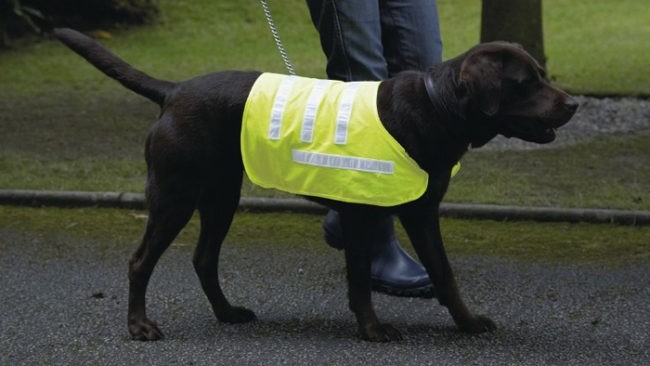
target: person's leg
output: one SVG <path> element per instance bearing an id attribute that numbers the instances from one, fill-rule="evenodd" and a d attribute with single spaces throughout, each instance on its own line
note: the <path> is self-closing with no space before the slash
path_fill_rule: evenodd
<path id="1" fill-rule="evenodd" d="M 374 245 L 374 250 L 371 254 L 371 280 L 373 290 L 396 296 L 432 298 L 435 294 L 434 289 L 430 281 L 428 274 L 422 265 L 415 261 L 400 245 L 395 235 L 393 217 L 388 217 L 377 229 L 377 241 Z M 338 249 L 346 249 L 346 240 L 343 235 L 338 211 L 330 210 L 326 216 L 323 224 L 324 236 L 327 243 L 331 246 Z"/>
<path id="2" fill-rule="evenodd" d="M 329 78 L 346 81 L 367 80 L 383 80 L 389 76 L 382 43 L 380 10 L 378 1 L 307 0 L 313 23 L 319 32 L 323 50 L 327 58 L 327 73 Z M 425 269 L 402 249 L 395 237 L 393 219 L 389 218 L 381 228 L 382 233 L 379 242 L 375 244 L 376 251 L 372 255 L 371 269 L 373 290 L 379 291 L 394 295 L 402 296 L 433 297 L 433 289 Z M 323 226 L 326 242 L 333 247 L 341 249 L 345 248 L 345 239 L 342 233 L 339 216 L 335 211 L 330 211 L 326 216 Z"/>
<path id="3" fill-rule="evenodd" d="M 327 60 L 326 70 L 329 79 L 348 81 L 383 80 L 389 77 L 381 37 L 381 21 L 378 1 L 306 0 L 314 24 L 319 33 L 322 48 Z"/>
<path id="4" fill-rule="evenodd" d="M 440 32 L 436 0 L 424 0 L 405 2 L 401 0 L 381 0 L 380 9 L 384 50 L 384 56 L 387 61 L 387 65 L 390 76 L 405 70 L 418 70 L 423 71 L 435 64 L 442 62 L 442 42 Z"/>
<path id="5" fill-rule="evenodd" d="M 423 71 L 436 64 L 442 62 L 442 45 L 436 0 L 405 1 L 401 0 L 379 0 L 382 42 L 389 77 L 406 70 L 419 70 Z M 383 227 L 383 235 L 386 239 L 378 252 L 373 256 L 372 267 L 373 288 L 380 291 L 395 295 L 430 297 L 435 295 L 434 289 L 424 268 L 407 254 L 401 247 L 395 236 L 392 217 Z"/>

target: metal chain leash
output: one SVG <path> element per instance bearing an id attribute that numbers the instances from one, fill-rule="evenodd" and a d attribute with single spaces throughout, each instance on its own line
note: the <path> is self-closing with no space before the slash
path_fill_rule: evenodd
<path id="1" fill-rule="evenodd" d="M 278 31 L 273 20 L 270 9 L 268 5 L 266 0 L 260 0 L 261 5 L 266 19 L 273 38 L 280 53 L 282 59 L 287 70 L 290 75 L 296 75 L 295 71 L 291 62 L 288 56 L 284 47 Z"/>

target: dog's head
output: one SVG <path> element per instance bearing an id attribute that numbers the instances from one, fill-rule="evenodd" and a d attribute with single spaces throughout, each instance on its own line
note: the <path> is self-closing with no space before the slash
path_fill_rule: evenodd
<path id="1" fill-rule="evenodd" d="M 549 143 L 556 138 L 556 129 L 567 123 L 576 111 L 578 104 L 573 98 L 563 91 L 552 86 L 547 82 L 544 69 L 519 45 L 502 42 L 492 42 L 476 46 L 465 54 L 460 65 L 459 78 L 459 88 L 462 92 L 461 98 L 472 115 L 481 117 L 476 119 L 478 123 L 486 123 L 490 126 L 475 126 L 509 137 L 516 137 L 526 141 L 538 143 Z M 488 140 L 479 142 L 480 145 Z"/>

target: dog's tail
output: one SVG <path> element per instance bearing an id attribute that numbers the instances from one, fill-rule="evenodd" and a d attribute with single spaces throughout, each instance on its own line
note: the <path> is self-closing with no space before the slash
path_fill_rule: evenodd
<path id="1" fill-rule="evenodd" d="M 161 105 L 175 84 L 171 82 L 156 79 L 134 68 L 98 43 L 98 42 L 83 34 L 74 30 L 66 28 L 56 28 L 53 33 L 58 39 L 98 69 L 110 77 L 116 80 L 129 89 Z"/>

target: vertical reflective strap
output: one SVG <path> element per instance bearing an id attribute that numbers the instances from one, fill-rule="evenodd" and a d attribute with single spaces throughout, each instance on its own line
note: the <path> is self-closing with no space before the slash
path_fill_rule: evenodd
<path id="1" fill-rule="evenodd" d="M 461 163 L 459 162 L 457 162 L 452 168 L 451 172 L 451 176 L 452 178 L 457 174 L 461 167 Z"/>
<path id="2" fill-rule="evenodd" d="M 288 76 L 282 80 L 279 86 L 273 103 L 270 121 L 268 138 L 271 140 L 279 140 L 280 138 L 283 114 L 293 85 L 296 79 L 296 76 Z"/>
<path id="3" fill-rule="evenodd" d="M 318 80 L 312 89 L 308 98 L 304 113 L 301 131 L 301 142 L 311 143 L 313 141 L 314 125 L 319 106 L 323 98 L 325 90 L 330 82 L 330 80 Z"/>
<path id="4" fill-rule="evenodd" d="M 357 88 L 359 87 L 359 83 L 351 82 L 346 85 L 341 97 L 341 101 L 339 105 L 336 120 L 335 144 L 341 145 L 347 143 L 348 129 L 348 125 Z"/>

